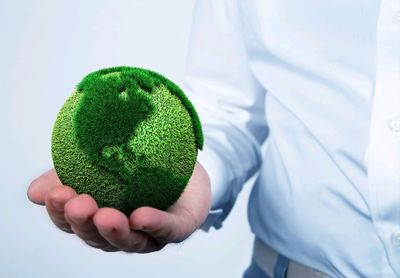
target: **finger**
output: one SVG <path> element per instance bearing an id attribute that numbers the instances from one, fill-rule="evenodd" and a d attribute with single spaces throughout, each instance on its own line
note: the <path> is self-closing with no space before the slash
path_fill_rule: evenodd
<path id="1" fill-rule="evenodd" d="M 146 253 L 160 250 L 165 244 L 160 244 L 142 232 L 138 231 L 134 231 L 130 229 L 128 218 L 124 214 L 117 210 L 110 208 L 101 208 L 96 213 L 93 220 L 99 232 L 111 245 L 116 247 L 123 251 L 128 252 Z"/>
<path id="2" fill-rule="evenodd" d="M 64 207 L 67 202 L 78 194 L 70 187 L 61 185 L 53 188 L 49 191 L 45 198 L 45 205 L 51 219 L 56 226 L 62 230 L 71 233 L 72 231 L 70 226 L 65 219 L 64 214 Z"/>
<path id="3" fill-rule="evenodd" d="M 36 204 L 43 205 L 45 204 L 45 198 L 47 193 L 54 187 L 62 185 L 62 184 L 57 175 L 54 169 L 51 169 L 43 174 L 32 182 L 29 187 L 27 193 L 29 200 Z"/>
<path id="4" fill-rule="evenodd" d="M 142 207 L 137 209 L 130 215 L 129 220 L 130 226 L 134 229 L 143 231 L 159 241 L 164 242 L 181 242 L 190 235 L 193 231 L 191 220 L 187 217 L 187 221 L 178 215 L 163 211 L 154 208 L 148 207 Z"/>
<path id="5" fill-rule="evenodd" d="M 86 194 L 75 196 L 66 203 L 64 213 L 64 217 L 71 227 L 72 231 L 89 245 L 96 248 L 102 248 L 110 247 L 108 243 L 98 232 L 96 227 L 93 222 L 93 217 L 98 209 L 96 201 L 90 196 Z"/>

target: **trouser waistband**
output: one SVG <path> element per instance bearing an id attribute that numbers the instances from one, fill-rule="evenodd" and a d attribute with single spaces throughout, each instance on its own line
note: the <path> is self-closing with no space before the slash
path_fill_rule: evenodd
<path id="1" fill-rule="evenodd" d="M 256 263 L 259 267 L 268 277 L 272 277 L 303 278 L 328 278 L 329 276 L 323 273 L 306 266 L 300 264 L 284 257 L 278 253 L 270 247 L 261 241 L 260 239 L 256 238 L 254 244 L 253 258 Z"/>

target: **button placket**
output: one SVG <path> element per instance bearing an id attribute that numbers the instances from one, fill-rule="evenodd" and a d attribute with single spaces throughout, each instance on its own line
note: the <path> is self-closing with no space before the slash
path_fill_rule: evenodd
<path id="1" fill-rule="evenodd" d="M 398 134 L 400 135 L 400 116 L 396 116 L 398 117 L 393 118 L 388 121 L 388 127 L 393 133 Z"/>
<path id="2" fill-rule="evenodd" d="M 392 236 L 392 241 L 393 245 L 399 248 L 400 248 L 400 230 L 399 230 L 395 232 L 394 232 Z"/>

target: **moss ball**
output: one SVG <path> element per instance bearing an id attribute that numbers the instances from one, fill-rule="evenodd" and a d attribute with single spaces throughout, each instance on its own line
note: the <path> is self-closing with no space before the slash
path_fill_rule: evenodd
<path id="1" fill-rule="evenodd" d="M 180 197 L 192 174 L 197 158 L 197 151 L 203 147 L 203 136 L 200 122 L 194 107 L 179 87 L 162 75 L 146 69 L 121 66 L 103 69 L 91 73 L 82 80 L 60 110 L 52 131 L 52 156 L 55 169 L 62 183 L 72 187 L 79 194 L 87 193 L 95 199 L 100 207 L 113 207 L 128 215 L 135 209 L 142 206 L 149 206 L 164 210 L 168 209 Z"/>

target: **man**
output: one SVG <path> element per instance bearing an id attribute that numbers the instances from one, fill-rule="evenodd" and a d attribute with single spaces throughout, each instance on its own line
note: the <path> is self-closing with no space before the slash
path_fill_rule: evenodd
<path id="1" fill-rule="evenodd" d="M 109 251 L 149 252 L 159 250 L 167 243 L 182 241 L 200 227 L 205 230 L 212 226 L 219 228 L 232 207 L 243 184 L 259 169 L 260 173 L 250 196 L 249 217 L 252 230 L 256 236 L 252 263 L 244 277 L 400 277 L 400 2 L 396 0 L 369 1 L 341 0 L 326 1 L 312 0 L 291 1 L 287 0 L 200 0 L 196 5 L 188 60 L 187 83 L 189 96 L 200 114 L 205 134 L 205 147 L 186 190 L 176 204 L 167 212 L 145 207 L 137 209 L 128 218 L 112 208 L 98 208 L 96 203 L 89 195 L 77 195 L 70 187 L 61 185 L 53 169 L 33 182 L 27 193 L 34 203 L 45 204 L 53 222 L 66 232 L 73 232 L 94 247 Z M 262 153 L 260 147 L 264 142 L 268 145 Z"/>

